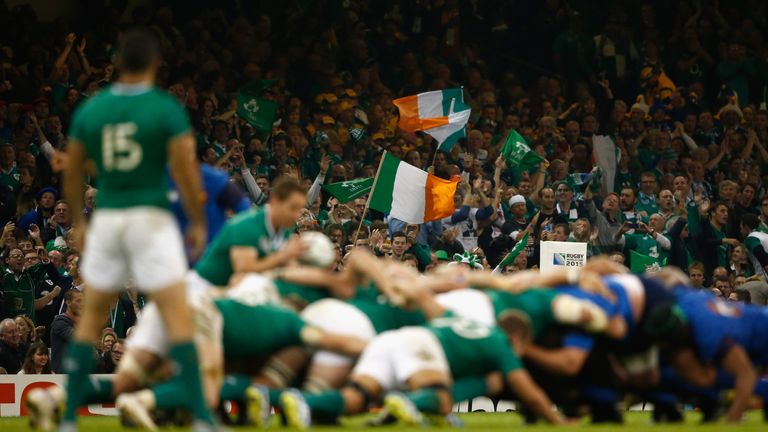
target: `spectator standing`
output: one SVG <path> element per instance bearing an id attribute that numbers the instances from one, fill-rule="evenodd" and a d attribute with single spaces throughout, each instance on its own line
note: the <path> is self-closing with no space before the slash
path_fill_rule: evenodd
<path id="1" fill-rule="evenodd" d="M 62 360 L 68 344 L 73 337 L 75 325 L 79 318 L 82 306 L 83 293 L 77 290 L 70 290 L 65 295 L 66 312 L 55 317 L 51 326 L 51 367 L 54 373 L 63 373 Z"/>

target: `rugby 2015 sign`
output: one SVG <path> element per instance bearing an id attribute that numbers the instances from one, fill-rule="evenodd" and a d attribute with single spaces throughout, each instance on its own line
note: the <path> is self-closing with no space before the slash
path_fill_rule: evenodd
<path id="1" fill-rule="evenodd" d="M 541 271 L 548 271 L 560 267 L 583 267 L 587 261 L 587 243 L 575 242 L 540 241 L 540 262 L 539 267 Z"/>

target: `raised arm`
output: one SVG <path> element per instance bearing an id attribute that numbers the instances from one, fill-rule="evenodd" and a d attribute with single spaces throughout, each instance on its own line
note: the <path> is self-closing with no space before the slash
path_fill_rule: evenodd
<path id="1" fill-rule="evenodd" d="M 316 178 L 312 184 L 307 194 L 307 206 L 310 207 L 315 200 L 320 194 L 322 189 L 322 185 L 325 181 L 326 173 L 330 164 L 330 158 L 326 153 L 321 159 L 320 166 L 320 170 Z"/>
<path id="2" fill-rule="evenodd" d="M 65 38 L 65 45 L 63 49 L 55 60 L 53 68 L 51 72 L 51 77 L 53 77 L 60 69 L 65 63 L 70 54 L 75 41 L 76 37 L 74 33 L 68 33 Z"/>
<path id="3" fill-rule="evenodd" d="M 78 79 L 78 83 L 80 86 L 80 88 L 84 88 L 88 80 L 92 74 L 93 70 L 85 54 L 86 40 L 84 37 L 82 37 L 76 49 L 78 59 L 79 59 L 82 69 L 82 74 Z"/>

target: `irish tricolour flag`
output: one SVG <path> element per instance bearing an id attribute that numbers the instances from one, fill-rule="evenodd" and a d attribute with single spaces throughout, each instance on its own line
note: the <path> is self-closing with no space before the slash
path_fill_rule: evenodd
<path id="1" fill-rule="evenodd" d="M 406 163 L 385 152 L 370 196 L 369 207 L 376 210 L 408 223 L 417 224 L 443 218 L 452 215 L 455 210 L 453 199 L 458 182 L 441 179 L 422 170 Z"/>
<path id="2" fill-rule="evenodd" d="M 464 104 L 463 91 L 462 87 L 442 90 L 426 92 L 393 100 L 393 104 L 398 107 L 400 114 L 399 128 L 408 132 L 422 131 L 432 136 L 438 143 L 438 150 L 449 151 L 458 139 L 466 136 L 465 127 L 471 113 L 470 107 Z"/>

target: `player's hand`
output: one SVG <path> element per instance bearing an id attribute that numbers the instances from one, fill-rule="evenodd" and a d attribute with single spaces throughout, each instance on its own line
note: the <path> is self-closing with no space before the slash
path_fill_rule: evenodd
<path id="1" fill-rule="evenodd" d="M 190 256 L 194 260 L 200 257 L 204 251 L 207 243 L 207 230 L 205 224 L 201 223 L 193 223 L 189 225 L 186 234 L 186 240 Z"/>
<path id="2" fill-rule="evenodd" d="M 58 296 L 61 292 L 62 290 L 60 286 L 57 285 L 52 289 L 51 293 L 54 298 Z"/>
<path id="3" fill-rule="evenodd" d="M 287 262 L 298 258 L 302 256 L 307 249 L 307 245 L 299 236 L 294 236 L 286 243 L 281 252 Z"/>

